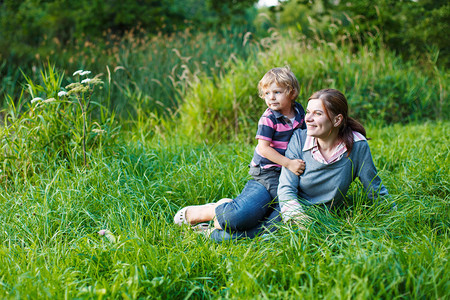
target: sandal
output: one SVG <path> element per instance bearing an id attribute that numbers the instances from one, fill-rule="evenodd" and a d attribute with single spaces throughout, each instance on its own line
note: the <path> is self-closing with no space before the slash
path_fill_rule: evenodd
<path id="1" fill-rule="evenodd" d="M 186 210 L 191 206 L 186 206 L 177 212 L 174 217 L 174 223 L 180 226 L 185 225 L 190 225 L 188 221 L 186 219 Z"/>

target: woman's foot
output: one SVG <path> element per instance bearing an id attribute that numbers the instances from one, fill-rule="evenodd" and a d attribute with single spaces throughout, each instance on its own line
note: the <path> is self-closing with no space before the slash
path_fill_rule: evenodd
<path id="1" fill-rule="evenodd" d="M 215 204 L 210 204 L 194 206 L 188 206 L 185 211 L 185 217 L 187 224 L 193 225 L 204 222 L 208 222 L 212 220 L 214 218 L 215 214 L 215 207 L 218 206 L 214 203 Z"/>
<path id="2" fill-rule="evenodd" d="M 215 203 L 211 203 L 203 205 L 189 206 L 183 208 L 177 212 L 174 218 L 174 223 L 180 226 L 184 224 L 193 225 L 204 222 L 208 222 L 215 219 L 215 208 L 220 204 L 233 201 L 233 200 L 228 198 L 224 198 Z"/>
<path id="3" fill-rule="evenodd" d="M 234 200 L 230 198 L 223 198 L 221 199 L 217 202 L 215 203 L 216 205 L 217 206 L 224 203 L 231 202 Z"/>

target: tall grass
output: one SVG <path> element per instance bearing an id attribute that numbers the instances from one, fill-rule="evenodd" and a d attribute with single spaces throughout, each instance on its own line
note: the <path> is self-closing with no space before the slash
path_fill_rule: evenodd
<path id="1" fill-rule="evenodd" d="M 88 164 L 87 157 L 92 151 L 107 152 L 109 147 L 113 144 L 119 127 L 114 117 L 105 106 L 102 100 L 96 99 L 94 92 L 97 86 L 102 85 L 102 81 L 96 76 L 92 78 L 78 76 L 72 83 L 65 85 L 64 75 L 57 71 L 55 67 L 50 65 L 40 72 L 41 77 L 40 82 L 34 82 L 24 74 L 27 84 L 16 104 L 9 95 L 8 100 L 9 108 L 4 110 L 4 120 L 2 131 L 0 135 L 1 155 L 1 167 L 3 171 L 1 182 L 7 184 L 30 178 L 38 178 L 40 173 L 45 171 L 50 163 L 61 163 L 70 168 L 80 167 L 80 160 L 85 169 Z"/>
<path id="2" fill-rule="evenodd" d="M 253 128 L 256 116 L 249 117 L 249 112 L 245 107 L 255 107 L 258 111 L 265 107 L 256 96 L 256 83 L 270 67 L 289 64 L 299 78 L 302 88 L 299 101 L 304 101 L 312 91 L 325 87 L 333 87 L 343 90 L 352 101 L 354 115 L 364 121 L 388 122 L 419 121 L 423 119 L 446 119 L 449 114 L 448 95 L 448 72 L 437 67 L 437 54 L 431 54 L 427 65 L 403 61 L 382 44 L 382 32 L 377 36 L 364 36 L 364 45 L 360 39 L 365 33 L 355 30 L 343 33 L 335 30 L 340 24 L 333 24 L 323 29 L 311 20 L 312 37 L 308 38 L 299 30 L 291 29 L 287 32 L 271 28 L 264 34 L 251 32 L 245 27 L 222 28 L 219 32 L 198 32 L 191 28 L 169 35 L 161 33 L 151 37 L 139 26 L 120 37 L 105 31 L 103 39 L 92 41 L 84 38 L 66 46 L 55 40 L 44 40 L 42 47 L 36 50 L 36 60 L 23 66 L 25 74 L 33 81 L 38 80 L 41 61 L 50 60 L 69 75 L 77 69 L 89 69 L 108 78 L 100 97 L 110 99 L 108 107 L 116 112 L 124 121 L 136 118 L 148 118 L 155 120 L 162 116 L 172 116 L 179 107 L 189 115 L 183 124 L 195 132 L 211 132 L 205 124 L 212 121 L 232 128 L 231 133 L 235 135 L 247 128 Z M 0 91 L 4 96 L 9 95 L 17 102 L 22 87 L 20 71 L 6 58 L 0 68 Z M 52 49 L 50 53 L 39 54 L 42 49 Z M 203 140 L 207 134 L 199 134 Z"/>
<path id="3" fill-rule="evenodd" d="M 36 49 L 35 60 L 21 66 L 25 73 L 34 81 L 39 80 L 39 68 L 49 61 L 66 71 L 66 76 L 79 69 L 88 69 L 97 74 L 102 73 L 109 76 L 111 80 L 107 82 L 105 92 L 109 90 L 112 95 L 109 109 L 113 109 L 125 119 L 137 117 L 137 110 L 142 109 L 148 112 L 156 112 L 165 114 L 176 109 L 192 78 L 201 73 L 211 76 L 225 72 L 226 62 L 237 57 L 245 58 L 255 55 L 259 49 L 259 45 L 254 41 L 254 36 L 244 27 L 225 27 L 216 31 L 198 32 L 193 27 L 171 34 L 160 33 L 151 37 L 144 29 L 137 27 L 121 36 L 117 36 L 111 32 L 105 32 L 103 38 L 95 40 L 84 39 L 65 45 L 56 40 L 44 40 L 42 47 Z M 5 64 L 0 65 L 0 91 L 12 96 L 20 94 L 21 86 L 17 84 L 21 78 L 19 68 L 5 58 Z M 49 54 L 45 49 L 52 49 Z"/>
<path id="4" fill-rule="evenodd" d="M 167 135 L 165 141 L 156 137 L 143 142 L 121 142 L 113 153 L 106 155 L 95 152 L 89 170 L 75 169 L 50 161 L 37 180 L 24 180 L 0 187 L 1 230 L 0 293 L 2 298 L 148 297 L 155 298 L 173 297 L 180 298 L 338 298 L 449 298 L 449 181 L 449 122 L 444 123 L 368 128 L 371 149 L 385 185 L 399 205 L 399 211 L 387 213 L 387 206 L 369 207 L 359 200 L 335 215 L 316 210 L 308 211 L 314 221 L 304 230 L 283 226 L 273 235 L 236 243 L 216 244 L 188 230 L 172 225 L 172 216 L 180 206 L 214 201 L 226 196 L 236 196 L 247 180 L 246 166 L 251 156 L 253 145 L 237 143 L 206 145 Z M 96 233 L 102 229 L 109 229 L 116 238 L 112 241 Z M 351 193 L 356 200 L 363 195 L 361 188 L 355 184 Z"/>
<path id="5" fill-rule="evenodd" d="M 240 60 L 230 63 L 230 71 L 220 77 L 220 80 L 213 80 L 207 77 L 200 78 L 185 97 L 180 109 L 180 119 L 183 133 L 197 140 L 216 140 L 235 138 L 252 137 L 256 123 L 265 108 L 265 104 L 257 95 L 257 83 L 266 71 L 276 66 L 289 65 L 299 80 L 301 88 L 297 101 L 305 106 L 308 98 L 314 91 L 324 88 L 336 88 L 345 93 L 349 101 L 351 115 L 364 122 L 386 124 L 401 122 L 417 122 L 428 119 L 446 119 L 450 112 L 448 101 L 441 101 L 447 94 L 444 82 L 448 82 L 449 77 L 442 73 L 422 72 L 421 67 L 401 60 L 394 53 L 387 50 L 382 45 L 366 46 L 351 44 L 341 40 L 333 43 L 318 39 L 306 40 L 301 34 L 293 32 L 284 36 L 274 30 L 271 37 L 264 40 L 268 51 L 260 52 L 255 59 Z"/>

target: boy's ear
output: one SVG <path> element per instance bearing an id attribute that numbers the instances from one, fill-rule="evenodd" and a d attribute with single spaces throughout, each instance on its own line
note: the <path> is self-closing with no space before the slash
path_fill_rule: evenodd
<path id="1" fill-rule="evenodd" d="M 295 99 L 295 91 L 293 90 L 291 90 L 289 94 L 290 99 L 293 103 Z"/>

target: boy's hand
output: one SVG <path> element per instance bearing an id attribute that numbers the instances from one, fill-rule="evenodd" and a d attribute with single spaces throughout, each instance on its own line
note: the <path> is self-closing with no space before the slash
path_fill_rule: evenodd
<path id="1" fill-rule="evenodd" d="M 296 175 L 301 175 L 304 171 L 305 167 L 305 163 L 303 160 L 299 159 L 291 159 L 287 166 L 288 169 Z"/>

